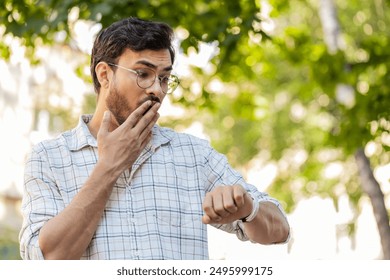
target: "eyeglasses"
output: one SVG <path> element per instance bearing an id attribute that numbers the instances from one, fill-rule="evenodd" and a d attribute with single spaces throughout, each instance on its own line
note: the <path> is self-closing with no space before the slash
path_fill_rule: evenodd
<path id="1" fill-rule="evenodd" d="M 169 94 L 173 92 L 177 88 L 180 83 L 180 79 L 176 76 L 171 74 L 166 76 L 161 77 L 157 75 L 155 71 L 149 68 L 144 68 L 137 70 L 130 69 L 113 63 L 108 63 L 108 65 L 117 67 L 128 71 L 137 75 L 137 79 L 136 80 L 137 84 L 140 88 L 145 89 L 150 88 L 155 82 L 157 77 L 160 83 L 160 86 L 164 94 Z"/>

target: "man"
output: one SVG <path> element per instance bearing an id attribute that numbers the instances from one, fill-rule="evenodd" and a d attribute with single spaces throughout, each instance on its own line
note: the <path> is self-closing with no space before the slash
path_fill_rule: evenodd
<path id="1" fill-rule="evenodd" d="M 289 226 L 278 202 L 245 182 L 241 176 L 229 166 L 225 157 L 212 149 L 206 141 L 157 126 L 158 110 L 166 95 L 175 90 L 179 82 L 178 78 L 171 74 L 174 57 L 174 51 L 172 45 L 173 31 L 167 24 L 130 18 L 115 23 L 100 32 L 95 41 L 91 58 L 91 69 L 95 90 L 98 96 L 96 110 L 93 116 L 83 114 L 77 127 L 53 140 L 45 141 L 35 146 L 26 165 L 25 176 L 25 190 L 22 208 L 24 220 L 20 235 L 21 255 L 23 259 L 208 259 L 207 224 L 211 224 L 221 229 L 235 234 L 241 239 L 266 244 L 285 242 L 289 234 Z"/>

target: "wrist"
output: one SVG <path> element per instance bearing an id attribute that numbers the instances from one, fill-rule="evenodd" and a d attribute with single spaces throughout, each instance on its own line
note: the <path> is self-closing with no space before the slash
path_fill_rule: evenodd
<path id="1" fill-rule="evenodd" d="M 254 198 L 251 194 L 250 196 L 252 199 L 252 209 L 251 213 L 247 216 L 240 219 L 243 223 L 248 223 L 252 221 L 257 215 L 259 210 L 259 203 L 258 199 Z"/>
<path id="2" fill-rule="evenodd" d="M 115 183 L 123 171 L 113 165 L 101 160 L 96 165 L 94 169 L 94 173 L 95 172 L 101 177 L 102 181 L 105 181 L 110 184 L 111 183 Z"/>

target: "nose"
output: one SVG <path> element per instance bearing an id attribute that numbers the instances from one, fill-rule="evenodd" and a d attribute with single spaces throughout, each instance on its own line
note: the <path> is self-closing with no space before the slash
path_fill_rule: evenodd
<path id="1" fill-rule="evenodd" d="M 160 80 L 158 76 L 156 76 L 155 80 L 153 84 L 153 85 L 146 89 L 147 93 L 151 95 L 154 95 L 160 98 L 165 95 L 162 89 Z"/>

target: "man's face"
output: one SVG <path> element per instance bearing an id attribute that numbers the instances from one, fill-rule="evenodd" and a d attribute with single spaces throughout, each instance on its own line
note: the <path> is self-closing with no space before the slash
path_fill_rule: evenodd
<path id="1" fill-rule="evenodd" d="M 161 103 L 165 97 L 165 95 L 162 90 L 158 79 L 156 79 L 153 85 L 148 88 L 144 89 L 137 85 L 137 74 L 131 72 L 119 67 L 116 67 L 115 72 L 106 101 L 106 107 L 111 111 L 119 125 L 123 123 L 133 111 L 146 101 L 150 100 Z M 126 50 L 121 56 L 116 65 L 137 71 L 144 69 L 151 69 L 155 71 L 157 76 L 165 76 L 170 74 L 172 68 L 171 57 L 168 49 L 156 51 L 148 50 L 137 52 Z"/>

